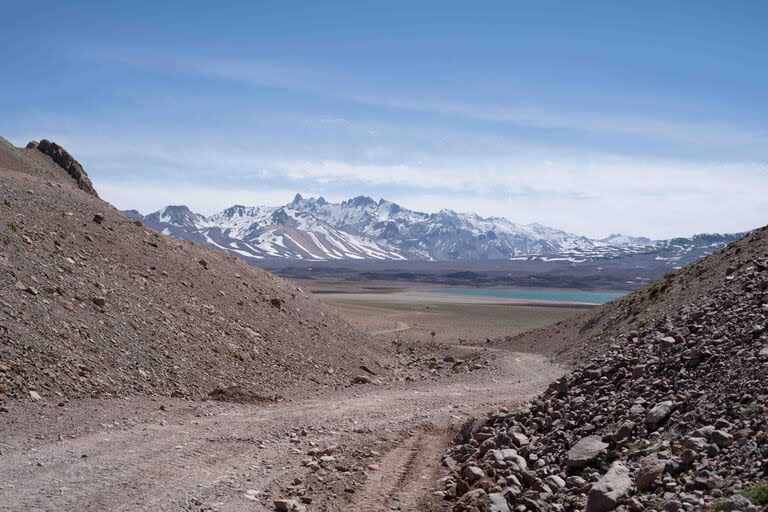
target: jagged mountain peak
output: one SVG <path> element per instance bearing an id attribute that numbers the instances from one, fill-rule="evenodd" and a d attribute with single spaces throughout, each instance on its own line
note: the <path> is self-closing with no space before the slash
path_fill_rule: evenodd
<path id="1" fill-rule="evenodd" d="M 342 202 L 342 206 L 355 207 L 364 207 L 377 205 L 378 203 L 370 197 L 363 195 L 357 196 Z"/>
<path id="2" fill-rule="evenodd" d="M 644 237 L 638 237 L 626 235 L 619 233 L 614 233 L 600 240 L 601 241 L 609 244 L 618 245 L 649 245 L 653 242 L 650 238 Z"/>
<path id="3" fill-rule="evenodd" d="M 673 266 L 711 252 L 736 239 L 739 235 L 698 235 L 692 238 L 652 241 L 648 238 L 614 234 L 603 239 L 594 239 L 537 223 L 517 224 L 503 217 L 484 217 L 472 212 L 460 212 L 447 208 L 431 214 L 414 211 L 384 199 L 375 200 L 363 194 L 334 204 L 321 197 L 308 199 L 297 193 L 290 203 L 279 207 L 234 205 L 209 217 L 196 214 L 183 205 L 169 206 L 143 218 L 144 222 L 162 232 L 203 243 L 253 259 L 274 257 L 316 260 L 331 259 L 394 259 L 449 260 L 496 259 L 562 260 L 576 263 L 599 258 L 612 258 L 641 253 L 653 253 L 657 260 Z"/>
<path id="4" fill-rule="evenodd" d="M 194 213 L 186 205 L 168 205 L 160 210 L 144 217 L 145 221 L 162 223 L 180 227 L 195 227 L 197 224 L 206 220 L 204 216 Z"/>

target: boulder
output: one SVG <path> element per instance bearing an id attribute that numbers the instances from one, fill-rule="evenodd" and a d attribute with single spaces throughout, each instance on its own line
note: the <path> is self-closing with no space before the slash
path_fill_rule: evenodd
<path id="1" fill-rule="evenodd" d="M 489 508 L 490 512 L 510 512 L 510 509 L 504 496 L 500 493 L 489 493 L 488 498 L 490 502 L 490 506 Z"/>
<path id="2" fill-rule="evenodd" d="M 633 485 L 629 475 L 629 469 L 623 464 L 619 462 L 614 462 L 610 467 L 607 473 L 600 478 L 592 487 L 588 495 L 586 508 L 586 512 L 606 512 L 612 510 L 628 498 L 633 489 Z"/>
<path id="3" fill-rule="evenodd" d="M 591 435 L 581 439 L 568 450 L 567 455 L 567 464 L 570 469 L 579 469 L 589 464 L 590 462 L 604 453 L 608 447 L 607 443 L 603 442 L 602 437 L 598 435 Z"/>
<path id="4" fill-rule="evenodd" d="M 729 446 L 733 441 L 734 437 L 730 434 L 722 430 L 714 430 L 711 435 L 711 440 L 718 446 L 722 448 Z"/>
<path id="5" fill-rule="evenodd" d="M 626 440 L 632 433 L 636 427 L 636 423 L 630 420 L 628 420 L 623 423 L 619 427 L 613 435 L 613 441 L 618 444 L 619 444 Z"/>
<path id="6" fill-rule="evenodd" d="M 674 409 L 674 402 L 667 400 L 659 403 L 647 412 L 646 417 L 646 424 L 650 427 L 655 428 L 670 416 Z"/>
<path id="7" fill-rule="evenodd" d="M 646 457 L 642 460 L 636 474 L 636 481 L 638 490 L 642 491 L 646 491 L 652 488 L 659 476 L 663 473 L 665 466 L 665 462 L 654 455 Z"/>
<path id="8" fill-rule="evenodd" d="M 465 478 L 470 482 L 473 482 L 480 479 L 484 477 L 485 475 L 482 469 L 476 466 L 467 466 L 462 473 Z"/>

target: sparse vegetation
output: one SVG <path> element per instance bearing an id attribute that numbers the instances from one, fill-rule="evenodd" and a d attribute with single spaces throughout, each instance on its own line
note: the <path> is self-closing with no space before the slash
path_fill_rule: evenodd
<path id="1" fill-rule="evenodd" d="M 668 290 L 671 285 L 671 283 L 669 279 L 665 277 L 665 278 L 655 283 L 648 288 L 648 294 L 650 298 L 654 298 Z"/>
<path id="2" fill-rule="evenodd" d="M 758 415 L 763 412 L 764 408 L 761 404 L 752 404 L 742 410 L 741 413 L 743 417 L 749 418 L 754 417 Z"/>
<path id="3" fill-rule="evenodd" d="M 768 505 L 768 481 L 755 485 L 749 488 L 742 493 L 743 496 L 751 501 L 754 505 Z"/>

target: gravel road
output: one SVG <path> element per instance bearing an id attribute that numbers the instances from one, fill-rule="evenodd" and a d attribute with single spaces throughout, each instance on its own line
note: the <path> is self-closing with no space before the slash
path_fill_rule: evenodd
<path id="1" fill-rule="evenodd" d="M 355 386 L 323 396 L 271 404 L 239 404 L 143 398 L 16 405 L 0 417 L 0 510 L 274 510 L 273 499 L 305 497 L 307 510 L 389 510 L 392 505 L 403 510 L 416 510 L 443 470 L 439 467 L 440 455 L 451 439 L 451 432 L 473 414 L 483 414 L 494 407 L 524 401 L 540 391 L 562 372 L 539 355 L 497 352 L 493 368 L 433 381 Z M 322 462 L 314 471 L 306 465 L 309 452 L 327 449 L 333 461 Z"/>

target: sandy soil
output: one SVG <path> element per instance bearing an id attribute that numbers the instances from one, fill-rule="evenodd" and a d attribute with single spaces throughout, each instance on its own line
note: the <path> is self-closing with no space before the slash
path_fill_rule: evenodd
<path id="1" fill-rule="evenodd" d="M 462 423 L 499 406 L 512 406 L 534 396 L 563 371 L 536 354 L 512 353 L 488 346 L 484 340 L 498 331 L 508 332 L 550 322 L 574 312 L 566 309 L 479 304 L 363 303 L 350 299 L 333 302 L 343 316 L 379 337 L 382 343 L 411 344 L 411 350 L 435 351 L 459 358 L 481 357 L 490 363 L 479 369 L 453 375 L 437 375 L 434 379 L 353 386 L 313 397 L 268 404 L 236 404 L 161 398 L 141 398 L 16 405 L 0 417 L 0 510 L 274 510 L 273 499 L 291 497 L 307 501 L 306 510 L 439 510 L 443 504 L 430 495 L 443 471 L 439 458 Z M 314 471 L 301 464 L 313 449 L 328 447 L 335 460 Z M 432 328 L 439 331 L 433 342 L 429 333 Z"/>
<path id="2" fill-rule="evenodd" d="M 512 336 L 533 329 L 540 328 L 582 313 L 592 307 L 575 304 L 555 303 L 530 303 L 524 301 L 432 293 L 424 289 L 409 288 L 403 289 L 382 290 L 376 293 L 348 291 L 344 293 L 323 293 L 316 296 L 334 307 L 351 324 L 374 333 L 398 333 L 397 339 L 422 344 L 436 343 L 459 344 L 481 344 L 490 339 Z"/>

